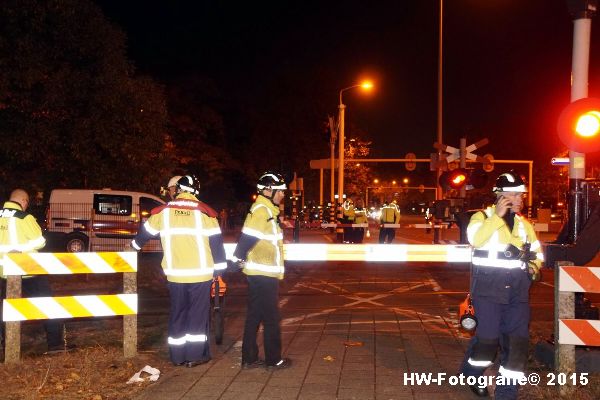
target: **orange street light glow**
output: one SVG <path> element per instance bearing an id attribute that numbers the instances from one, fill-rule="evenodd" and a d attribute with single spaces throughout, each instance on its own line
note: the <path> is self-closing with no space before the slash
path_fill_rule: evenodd
<path id="1" fill-rule="evenodd" d="M 366 81 L 362 82 L 361 85 L 360 85 L 362 89 L 369 90 L 373 88 L 373 83 L 369 81 Z"/>

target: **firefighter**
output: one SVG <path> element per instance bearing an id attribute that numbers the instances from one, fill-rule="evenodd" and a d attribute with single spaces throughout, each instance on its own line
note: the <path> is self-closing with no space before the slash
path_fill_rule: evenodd
<path id="1" fill-rule="evenodd" d="M 356 206 L 354 210 L 355 214 L 355 224 L 363 224 L 368 223 L 367 212 L 366 208 L 363 207 L 363 203 L 362 199 L 357 199 Z M 365 230 L 369 228 L 356 227 L 353 232 L 354 236 L 353 241 L 355 243 L 362 243 L 364 238 Z"/>
<path id="2" fill-rule="evenodd" d="M 257 183 L 257 197 L 246 217 L 233 259 L 247 276 L 248 288 L 248 304 L 242 344 L 242 369 L 261 367 L 266 364 L 267 369 L 282 369 L 291 366 L 291 359 L 281 357 L 281 341 L 280 316 L 278 305 L 278 290 L 279 282 L 284 276 L 283 247 L 283 234 L 278 222 L 280 210 L 279 206 L 283 200 L 287 186 L 281 174 L 269 171 L 261 176 Z M 261 322 L 263 326 L 264 360 L 259 358 L 259 349 L 257 345 L 257 333 Z"/>
<path id="3" fill-rule="evenodd" d="M 342 205 L 342 212 L 343 218 L 341 222 L 344 224 L 355 224 L 355 209 L 354 204 L 352 199 L 347 199 Z M 353 227 L 349 226 L 343 228 L 344 234 L 343 243 L 354 243 Z"/>
<path id="4" fill-rule="evenodd" d="M 223 273 L 227 266 L 223 240 L 216 213 L 213 209 L 198 200 L 200 184 L 197 178 L 187 174 L 178 180 L 176 186 L 177 198 L 163 206 L 153 209 L 150 216 L 131 243 L 132 248 L 139 251 L 147 241 L 156 235 L 160 235 L 164 255 L 161 264 L 167 279 L 171 306 L 168 331 L 168 343 L 171 362 L 177 366 L 193 367 L 208 362 L 211 358 L 209 345 L 210 293 L 213 277 Z"/>
<path id="5" fill-rule="evenodd" d="M 523 207 L 523 197 L 526 192 L 525 183 L 519 175 L 513 172 L 500 174 L 493 189 L 496 194 L 496 204 L 472 215 L 467 231 L 468 239 L 474 249 L 472 258 L 473 270 L 471 285 L 471 294 L 478 323 L 475 335 L 472 339 L 466 353 L 460 372 L 466 376 L 482 376 L 486 368 L 491 365 L 499 347 L 500 351 L 500 363 L 499 374 L 504 381 L 496 385 L 495 399 L 513 399 L 517 397 L 518 385 L 515 380 L 524 376 L 528 353 L 530 310 L 528 300 L 531 281 L 539 279 L 539 269 L 543 260 L 540 243 L 537 239 L 532 225 L 519 213 Z M 488 396 L 488 389 L 474 384 L 470 389 L 479 396 Z"/>
<path id="6" fill-rule="evenodd" d="M 30 214 L 26 212 L 29 205 L 29 195 L 24 189 L 16 189 L 11 192 L 9 199 L 0 211 L 0 274 L 2 273 L 1 262 L 5 253 L 21 252 L 26 253 L 35 252 L 45 246 L 46 240 L 42 235 L 42 231 L 35 218 Z M 46 333 L 48 350 L 47 355 L 72 350 L 75 346 L 66 344 L 63 338 L 64 324 L 61 319 L 47 319 L 43 322 Z M 36 275 L 34 276 L 23 276 L 22 284 L 23 292 L 27 297 L 53 297 L 47 275 Z M 2 327 L 0 323 L 0 335 L 4 342 Z"/>
<path id="7" fill-rule="evenodd" d="M 398 224 L 400 220 L 400 211 L 395 199 L 392 201 L 384 204 L 381 210 L 380 221 L 381 224 L 379 236 L 379 243 L 382 244 L 387 243 L 391 244 L 395 237 L 395 228 L 383 227 L 383 224 Z"/>

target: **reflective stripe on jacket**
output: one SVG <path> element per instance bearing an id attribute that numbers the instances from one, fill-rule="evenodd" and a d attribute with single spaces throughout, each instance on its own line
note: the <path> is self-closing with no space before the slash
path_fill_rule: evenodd
<path id="1" fill-rule="evenodd" d="M 256 243 L 248 252 L 245 265 L 243 272 L 247 275 L 262 275 L 282 279 L 285 271 L 283 256 L 283 234 L 278 222 L 278 217 L 280 210 L 268 199 L 261 195 L 258 195 L 257 199 L 251 207 L 243 226 L 242 233 L 254 237 L 259 240 Z"/>
<path id="2" fill-rule="evenodd" d="M 174 201 L 170 202 L 157 213 L 152 215 L 143 226 L 143 230 L 152 236 L 160 235 L 162 247 L 164 252 L 161 264 L 168 281 L 179 283 L 192 283 L 203 282 L 213 279 L 214 270 L 224 270 L 226 266 L 225 255 L 220 227 L 217 219 L 202 212 L 196 199 L 191 193 L 180 193 Z M 144 236 L 144 232 L 140 232 L 131 245 L 137 248 L 142 248 L 144 240 L 138 241 L 138 237 Z"/>

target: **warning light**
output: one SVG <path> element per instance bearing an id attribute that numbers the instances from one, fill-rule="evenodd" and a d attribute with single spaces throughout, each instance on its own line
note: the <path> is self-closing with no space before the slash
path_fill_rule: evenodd
<path id="1" fill-rule="evenodd" d="M 557 125 L 557 129 L 559 137 L 569 150 L 584 153 L 588 153 L 595 152 L 600 150 L 600 99 L 594 98 L 583 98 L 569 104 L 560 114 Z"/>

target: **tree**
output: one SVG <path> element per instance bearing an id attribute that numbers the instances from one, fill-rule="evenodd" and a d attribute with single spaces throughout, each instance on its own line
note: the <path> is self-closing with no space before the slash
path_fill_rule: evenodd
<path id="1" fill-rule="evenodd" d="M 244 174 L 240 162 L 228 151 L 227 136 L 224 120 L 217 106 L 223 102 L 218 90 L 211 80 L 197 76 L 187 76 L 170 84 L 168 91 L 169 127 L 169 136 L 174 148 L 174 159 L 177 168 L 188 173 L 197 174 L 202 184 L 202 198 L 211 203 L 215 202 L 220 206 L 236 198 L 234 175 Z"/>
<path id="2" fill-rule="evenodd" d="M 357 196 L 364 198 L 366 194 L 366 190 L 371 180 L 370 171 L 371 173 L 371 168 L 362 163 L 345 163 L 344 170 L 344 191 L 350 196 Z M 359 138 L 352 138 L 345 142 L 345 150 L 344 154 L 345 158 L 351 158 L 356 159 L 361 158 L 365 158 L 369 155 L 371 142 L 363 140 Z"/>
<path id="3" fill-rule="evenodd" d="M 148 78 L 135 76 L 133 67 L 125 56 L 125 35 L 107 21 L 97 6 L 87 0 L 51 0 L 43 2 L 28 0 L 7 0 L 0 9 L 0 117 L 0 138 L 4 144 L 0 149 L 1 180 L 9 187 L 34 185 L 40 191 L 62 186 L 81 187 L 117 187 L 127 189 L 153 190 L 168 173 L 171 155 L 166 144 L 166 110 L 161 88 Z"/>

